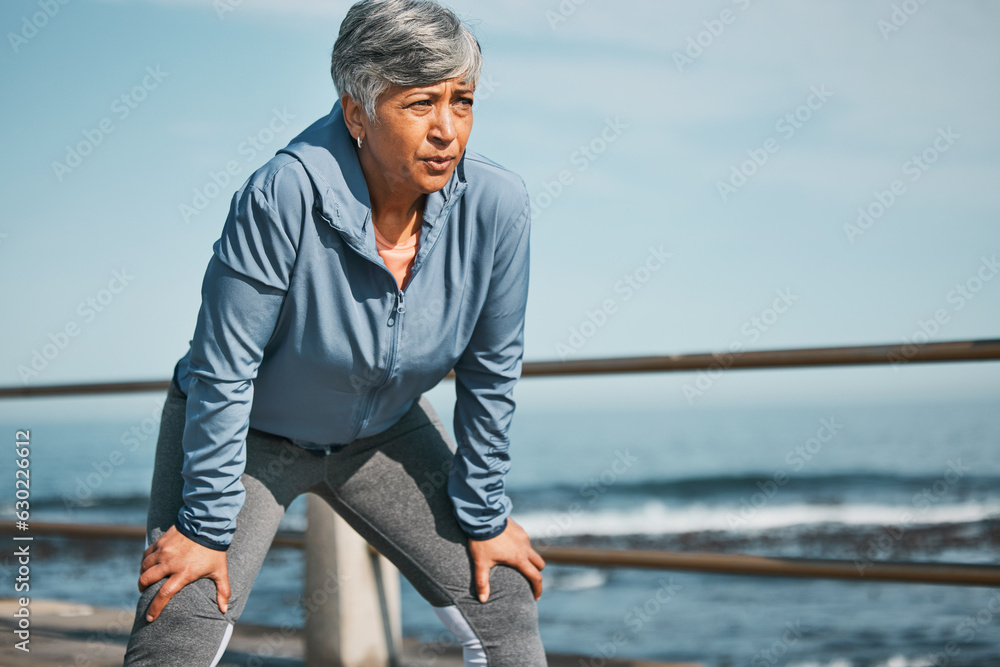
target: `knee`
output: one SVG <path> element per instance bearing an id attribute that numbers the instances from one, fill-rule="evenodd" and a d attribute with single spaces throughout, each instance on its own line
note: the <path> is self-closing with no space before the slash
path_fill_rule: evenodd
<path id="1" fill-rule="evenodd" d="M 145 620 L 148 609 L 167 579 L 162 579 L 143 591 L 137 604 L 135 618 L 126 650 L 124 664 L 128 666 L 206 665 L 224 652 L 239 612 L 231 603 L 228 614 L 222 613 L 216 602 L 214 580 L 199 579 L 186 585 L 167 602 L 156 619 L 152 622 Z"/>
<path id="2" fill-rule="evenodd" d="M 537 604 L 529 582 L 523 574 L 514 568 L 506 565 L 500 565 L 493 568 L 490 578 L 491 595 L 485 606 L 492 603 L 503 620 L 509 634 L 515 637 L 523 637 L 536 636 L 538 632 Z"/>
<path id="3" fill-rule="evenodd" d="M 537 606 L 529 583 L 522 573 L 509 566 L 499 565 L 492 569 L 490 579 L 490 597 L 486 603 L 481 603 L 474 597 L 463 600 L 459 605 L 471 628 L 481 642 L 487 656 L 489 665 L 526 667 L 546 664 L 544 652 L 539 634 Z"/>

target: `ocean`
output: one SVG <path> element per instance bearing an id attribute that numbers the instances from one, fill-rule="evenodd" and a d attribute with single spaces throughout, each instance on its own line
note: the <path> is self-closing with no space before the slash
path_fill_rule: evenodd
<path id="1" fill-rule="evenodd" d="M 1000 410 L 995 402 L 893 404 L 542 411 L 520 403 L 511 432 L 512 468 L 507 480 L 516 518 L 540 544 L 852 559 L 859 568 L 878 560 L 997 564 L 1000 545 Z M 547 565 L 539 611 L 542 636 L 548 651 L 581 654 L 581 667 L 601 667 L 610 656 L 722 666 L 913 667 L 1000 665 L 1000 588 L 770 578 Z M 20 424 L 8 405 L 0 415 L 0 426 L 12 438 L 16 428 L 32 428 L 32 521 L 145 525 L 157 415 L 151 394 L 150 405 L 127 417 Z M 141 544 L 97 544 L 52 538 L 37 542 L 31 584 L 33 598 L 70 600 L 134 611 Z M 302 553 L 277 547 L 269 555 L 242 617 L 245 622 L 301 625 Z M 403 581 L 403 633 L 429 641 L 454 641 L 416 592 Z M 299 497 L 286 516 L 282 529 L 303 529 L 305 498 Z M 10 556 L 0 564 L 3 596 L 14 596 Z M 446 424 L 452 423 L 447 391 L 430 397 Z M 13 480 L 2 500 L 5 515 L 13 518 Z M 14 480 L 10 457 L 5 457 L 0 474 Z"/>

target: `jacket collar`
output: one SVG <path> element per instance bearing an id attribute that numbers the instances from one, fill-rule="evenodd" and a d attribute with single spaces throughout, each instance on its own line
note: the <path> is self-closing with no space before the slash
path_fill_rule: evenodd
<path id="1" fill-rule="evenodd" d="M 371 206 L 369 192 L 356 151 L 354 141 L 345 124 L 341 102 L 338 100 L 329 114 L 313 123 L 277 153 L 287 153 L 299 160 L 313 183 L 317 197 L 315 208 L 330 225 L 345 235 L 351 244 L 360 251 L 376 251 L 371 222 Z M 423 218 L 424 226 L 432 228 L 440 221 L 464 193 L 468 185 L 465 179 L 465 156 L 464 153 L 445 187 L 428 195 Z"/>

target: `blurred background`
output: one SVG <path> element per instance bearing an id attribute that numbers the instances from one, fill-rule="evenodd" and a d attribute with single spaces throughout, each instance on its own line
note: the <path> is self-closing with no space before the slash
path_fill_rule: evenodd
<path id="1" fill-rule="evenodd" d="M 636 2 L 572 0 L 455 1 L 449 4 L 473 25 L 485 57 L 470 147 L 523 176 L 532 197 L 531 283 L 526 325 L 526 361 L 997 338 L 1000 330 L 1000 123 L 1000 7 L 987 0 L 950 3 L 911 0 Z M 0 81 L 8 99 L 0 132 L 5 205 L 0 213 L 1 386 L 167 379 L 194 331 L 203 274 L 235 191 L 254 170 L 335 103 L 328 58 L 348 2 L 234 0 L 17 0 L 0 5 Z M 557 543 L 853 558 L 995 561 L 1000 539 L 1000 383 L 995 362 L 971 363 L 523 379 L 517 387 L 509 485 L 516 515 L 535 537 Z M 628 636 L 618 655 L 730 665 L 758 663 L 791 622 L 806 628 L 780 664 L 924 666 L 950 640 L 963 649 L 949 664 L 996 664 L 999 621 L 962 626 L 990 601 L 987 589 L 757 580 L 674 574 L 681 592 L 641 624 L 628 615 L 658 590 L 667 574 L 551 567 L 540 609 L 547 647 L 605 658 L 614 632 Z M 161 394 L 0 402 L 0 428 L 32 428 L 33 519 L 143 525 Z M 102 566 L 55 549 L 36 580 L 40 596 L 134 608 L 138 553 L 102 553 Z M 260 579 L 244 619 L 266 623 L 299 589 L 300 555 L 276 550 L 266 566 L 282 575 Z M 435 639 L 442 631 L 420 598 L 407 588 L 404 632 Z M 454 388 L 446 381 L 429 396 L 450 427 Z M 758 505 L 752 497 L 781 471 L 790 481 Z M 878 539 L 909 510 L 903 538 Z M 301 528 L 301 505 L 286 520 Z M 14 479 L 8 456 L 0 473 Z M 13 483 L 2 506 L 13 509 Z"/>

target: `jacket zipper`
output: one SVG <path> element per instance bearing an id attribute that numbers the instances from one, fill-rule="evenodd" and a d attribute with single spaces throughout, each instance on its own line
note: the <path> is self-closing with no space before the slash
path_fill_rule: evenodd
<path id="1" fill-rule="evenodd" d="M 375 392 L 387 383 L 390 377 L 396 361 L 396 354 L 401 334 L 401 317 L 405 311 L 404 298 L 404 290 L 399 287 L 395 277 L 384 263 L 380 263 L 365 254 L 358 252 L 364 257 L 384 270 L 388 275 L 396 292 L 396 301 L 388 325 L 396 328 L 392 341 L 389 362 L 385 375 L 380 382 L 369 389 L 366 397 L 360 422 L 348 442 L 353 442 L 367 425 Z M 415 267 L 412 272 L 407 286 L 412 282 L 419 267 Z M 400 326 L 395 326 L 398 319 Z"/>
<path id="2" fill-rule="evenodd" d="M 383 378 L 377 384 L 370 387 L 365 398 L 362 414 L 357 427 L 349 441 L 353 442 L 367 425 L 374 400 L 374 396 L 378 389 L 385 385 L 391 376 L 396 360 L 396 354 L 401 334 L 401 318 L 405 310 L 403 289 L 399 287 L 395 277 L 387 267 L 380 265 L 389 276 L 396 291 L 394 304 L 388 324 L 389 328 L 394 326 L 395 330 L 392 340 L 388 364 Z M 412 273 L 409 281 L 413 279 Z M 397 322 L 400 326 L 396 326 Z"/>

